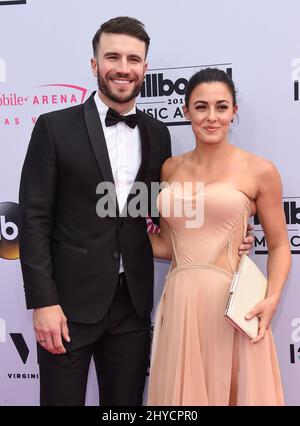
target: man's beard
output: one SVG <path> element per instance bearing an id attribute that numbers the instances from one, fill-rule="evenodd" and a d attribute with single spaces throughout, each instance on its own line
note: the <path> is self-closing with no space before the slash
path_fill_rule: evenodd
<path id="1" fill-rule="evenodd" d="M 143 81 L 142 81 L 133 89 L 132 93 L 129 94 L 125 97 L 121 96 L 123 95 L 114 94 L 109 87 L 105 80 L 101 75 L 98 67 L 97 75 L 98 87 L 101 92 L 109 99 L 114 102 L 119 103 L 126 103 L 137 97 L 137 96 L 140 92 L 142 87 Z"/>

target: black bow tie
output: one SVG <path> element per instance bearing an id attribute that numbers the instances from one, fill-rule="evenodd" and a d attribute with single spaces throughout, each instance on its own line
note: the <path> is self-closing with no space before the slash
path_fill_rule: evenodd
<path id="1" fill-rule="evenodd" d="M 105 123 L 107 127 L 112 126 L 116 124 L 121 121 L 126 123 L 129 127 L 133 128 L 137 127 L 136 126 L 139 122 L 139 118 L 137 114 L 123 115 L 121 115 L 116 111 L 110 108 L 109 108 L 106 115 L 105 122 Z"/>

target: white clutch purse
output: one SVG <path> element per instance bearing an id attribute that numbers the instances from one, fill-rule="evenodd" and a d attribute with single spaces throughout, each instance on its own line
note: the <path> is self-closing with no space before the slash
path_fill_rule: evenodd
<path id="1" fill-rule="evenodd" d="M 232 324 L 234 326 L 245 335 L 252 339 L 256 338 L 258 333 L 258 317 L 255 317 L 250 320 L 245 320 L 245 315 L 259 302 L 265 298 L 267 287 L 267 280 L 255 263 L 246 255 L 242 255 L 237 272 L 234 274 L 230 288 L 228 300 L 224 315 Z"/>

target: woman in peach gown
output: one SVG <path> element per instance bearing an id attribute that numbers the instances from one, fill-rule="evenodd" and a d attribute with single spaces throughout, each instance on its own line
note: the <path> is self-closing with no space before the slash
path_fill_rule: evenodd
<path id="1" fill-rule="evenodd" d="M 184 111 L 186 116 L 191 122 L 196 141 L 196 149 L 180 156 L 168 159 L 163 166 L 161 180 L 167 184 L 158 197 L 158 205 L 161 215 L 161 233 L 150 237 L 155 257 L 169 258 L 172 251 L 172 261 L 156 315 L 148 393 L 148 405 L 284 405 L 284 400 L 279 368 L 270 323 L 280 299 L 281 292 L 287 277 L 290 266 L 290 252 L 281 197 L 281 184 L 279 174 L 272 163 L 231 145 L 228 140 L 229 127 L 237 111 L 235 88 L 231 79 L 221 70 L 208 68 L 197 73 L 191 78 L 187 87 Z M 239 262 L 238 247 L 244 236 L 248 219 L 256 212 L 259 216 L 268 243 L 268 288 L 266 298 L 256 305 L 247 317 L 259 316 L 259 335 L 252 341 L 234 329 L 224 316 L 230 282 Z M 198 225 L 193 226 L 188 214 L 192 210 L 198 212 Z M 190 182 L 191 193 L 181 190 L 186 182 Z M 185 204 L 181 214 L 174 214 L 180 204 Z"/>

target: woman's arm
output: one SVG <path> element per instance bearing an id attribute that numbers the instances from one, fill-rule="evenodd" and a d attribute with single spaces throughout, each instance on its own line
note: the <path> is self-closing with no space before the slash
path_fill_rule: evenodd
<path id="1" fill-rule="evenodd" d="M 160 218 L 159 227 L 160 225 L 160 233 L 156 234 L 149 233 L 149 237 L 151 242 L 154 257 L 169 260 L 172 258 L 172 245 L 169 227 L 163 218 Z"/>
<path id="2" fill-rule="evenodd" d="M 160 228 L 160 232 L 157 234 L 148 233 L 151 243 L 154 257 L 159 258 L 170 260 L 172 257 L 172 245 L 170 232 L 169 227 L 165 220 L 160 216 L 159 224 Z M 169 157 L 164 163 L 161 168 L 160 181 L 161 183 L 169 181 L 172 174 L 174 173 L 175 169 L 178 165 L 179 159 L 175 157 Z"/>
<path id="3" fill-rule="evenodd" d="M 264 300 L 256 305 L 246 318 L 250 319 L 256 315 L 260 316 L 258 337 L 252 342 L 256 343 L 263 339 L 267 328 L 268 328 L 280 299 L 281 293 L 288 275 L 291 263 L 291 256 L 285 218 L 282 203 L 282 191 L 281 180 L 278 172 L 272 163 L 262 160 L 259 165 L 258 178 L 258 188 L 256 202 L 257 212 L 266 238 L 268 249 L 267 273 L 268 275 L 268 287 L 266 297 Z"/>

